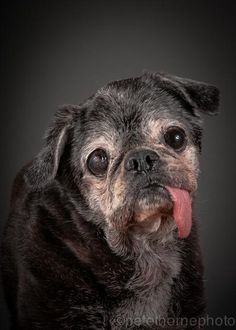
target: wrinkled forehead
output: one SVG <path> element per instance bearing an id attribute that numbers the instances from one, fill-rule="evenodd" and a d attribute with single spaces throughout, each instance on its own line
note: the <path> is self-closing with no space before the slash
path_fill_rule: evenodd
<path id="1" fill-rule="evenodd" d="M 84 139 L 84 144 L 88 144 L 92 143 L 100 146 L 104 143 L 112 145 L 116 143 L 140 143 L 150 131 L 151 136 L 164 125 L 174 125 L 181 126 L 187 130 L 191 131 L 192 127 L 192 122 L 191 115 L 179 100 L 165 90 L 160 88 L 153 91 L 151 88 L 139 86 L 133 82 L 123 84 L 122 86 L 111 84 L 100 90 L 96 93 L 87 111 L 83 129 Z"/>

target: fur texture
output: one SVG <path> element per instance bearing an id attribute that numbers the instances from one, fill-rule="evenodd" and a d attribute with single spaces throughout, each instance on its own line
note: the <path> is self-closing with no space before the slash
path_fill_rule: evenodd
<path id="1" fill-rule="evenodd" d="M 6 297 L 12 317 L 12 329 L 162 329 L 196 329 L 188 325 L 160 325 L 158 319 L 203 317 L 205 306 L 201 256 L 198 239 L 197 221 L 193 218 L 193 226 L 189 237 L 182 239 L 178 238 L 172 212 L 173 206 L 170 196 L 163 187 L 169 185 L 188 190 L 194 200 L 199 169 L 198 158 L 201 147 L 202 113 L 215 114 L 218 107 L 219 91 L 211 85 L 165 74 L 153 74 L 147 73 L 142 76 L 109 83 L 80 106 L 65 106 L 59 109 L 52 124 L 48 129 L 43 148 L 31 163 L 25 166 L 17 176 L 13 185 L 10 215 L 6 226 L 2 248 L 2 271 Z M 135 151 L 140 153 L 144 151 L 158 155 L 151 163 L 152 171 L 137 174 L 126 170 L 126 165 Z M 88 169 L 88 156 L 98 148 L 107 151 L 109 162 L 106 172 L 102 177 L 93 175 Z M 168 128 L 177 126 L 184 130 L 186 135 L 186 147 L 180 152 L 176 152 L 166 145 L 163 137 Z M 155 205 L 159 213 L 147 221 L 142 221 Z"/>

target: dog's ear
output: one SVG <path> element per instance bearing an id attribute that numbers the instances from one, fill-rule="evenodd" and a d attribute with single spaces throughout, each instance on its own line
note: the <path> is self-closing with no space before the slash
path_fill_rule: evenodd
<path id="1" fill-rule="evenodd" d="M 39 188 L 50 182 L 56 176 L 59 165 L 60 159 L 63 153 L 64 148 L 67 142 L 69 133 L 73 127 L 75 120 L 76 115 L 78 112 L 79 107 L 77 106 L 67 105 L 69 106 L 62 106 L 56 113 L 52 125 L 50 125 L 47 131 L 44 139 L 44 143 L 43 147 L 37 156 L 33 160 L 25 172 L 25 179 L 27 183 L 32 187 Z"/>
<path id="2" fill-rule="evenodd" d="M 218 113 L 219 101 L 219 90 L 214 86 L 203 82 L 197 81 L 163 73 L 154 74 L 155 79 L 159 80 L 160 85 L 168 89 L 173 93 L 180 97 L 192 108 L 194 113 L 198 115 L 198 111 L 211 115 L 215 115 Z"/>

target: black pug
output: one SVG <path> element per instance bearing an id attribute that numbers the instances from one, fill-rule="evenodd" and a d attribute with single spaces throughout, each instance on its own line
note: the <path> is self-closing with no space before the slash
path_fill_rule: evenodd
<path id="1" fill-rule="evenodd" d="M 12 193 L 10 214 L 4 235 L 2 257 L 2 268 L 6 297 L 12 317 L 12 329 L 169 329 L 194 329 L 199 327 L 199 320 L 204 316 L 205 308 L 203 273 L 196 221 L 192 216 L 192 207 L 197 184 L 202 125 L 201 113 L 216 114 L 218 106 L 219 93 L 216 87 L 200 82 L 169 75 L 146 73 L 141 76 L 110 83 L 79 106 L 64 106 L 57 112 L 53 123 L 47 132 L 44 146 L 34 160 L 23 168 L 15 180 Z"/>

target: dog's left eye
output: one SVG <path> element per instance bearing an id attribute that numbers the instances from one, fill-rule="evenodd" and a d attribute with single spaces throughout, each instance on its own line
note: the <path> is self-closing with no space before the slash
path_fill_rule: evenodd
<path id="1" fill-rule="evenodd" d="M 179 127 L 171 127 L 165 132 L 164 137 L 165 141 L 167 145 L 168 145 L 175 150 L 181 150 L 186 144 L 187 138 L 186 140 L 186 135 L 183 129 Z"/>
<path id="2" fill-rule="evenodd" d="M 108 156 L 105 150 L 101 149 L 96 149 L 90 154 L 87 160 L 87 166 L 89 170 L 93 175 L 98 176 L 102 176 L 106 173 L 108 166 L 109 161 L 108 160 Z"/>

